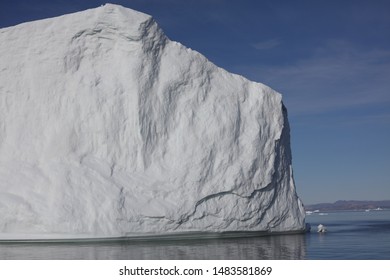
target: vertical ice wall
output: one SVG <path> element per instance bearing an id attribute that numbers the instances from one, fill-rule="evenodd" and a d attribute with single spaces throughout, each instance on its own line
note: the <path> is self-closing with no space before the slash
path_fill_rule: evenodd
<path id="1" fill-rule="evenodd" d="M 119 6 L 108 4 L 102 7 L 60 17 L 22 24 L 0 30 L 0 148 L 0 236 L 50 236 L 56 234 L 70 235 L 119 236 L 135 234 L 198 231 L 218 232 L 225 231 L 292 231 L 304 229 L 304 211 L 296 192 L 292 174 L 288 119 L 280 94 L 262 84 L 256 83 L 217 67 L 200 54 L 168 39 L 150 16 Z"/>

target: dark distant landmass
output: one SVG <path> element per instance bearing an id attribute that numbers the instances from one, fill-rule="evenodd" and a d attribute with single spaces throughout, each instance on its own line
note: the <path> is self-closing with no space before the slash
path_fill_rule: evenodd
<path id="1" fill-rule="evenodd" d="M 390 209 L 390 200 L 376 201 L 366 201 L 346 200 L 340 200 L 333 203 L 322 203 L 309 205 L 305 205 L 305 210 L 308 211 L 313 211 L 317 210 L 322 211 L 327 211 L 348 210 L 365 210 L 370 209 L 368 210 L 383 209 Z"/>

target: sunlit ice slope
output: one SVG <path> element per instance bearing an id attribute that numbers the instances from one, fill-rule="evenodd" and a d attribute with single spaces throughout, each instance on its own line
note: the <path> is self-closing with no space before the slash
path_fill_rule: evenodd
<path id="1" fill-rule="evenodd" d="M 197 52 L 167 38 L 152 17 L 120 6 L 108 4 L 101 7 L 59 17 L 26 23 L 0 30 L 0 238 L 45 238 L 55 236 L 73 236 L 104 237 L 195 232 L 260 231 L 270 233 L 304 230 L 304 209 L 296 193 L 292 172 L 289 128 L 286 110 L 282 103 L 281 95 L 265 85 L 253 82 L 217 67 Z"/>

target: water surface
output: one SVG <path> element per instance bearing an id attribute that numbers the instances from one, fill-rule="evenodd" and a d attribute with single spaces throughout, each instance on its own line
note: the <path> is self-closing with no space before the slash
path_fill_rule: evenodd
<path id="1" fill-rule="evenodd" d="M 312 224 L 312 232 L 307 234 L 281 235 L 240 238 L 221 238 L 209 239 L 128 241 L 124 240 L 91 242 L 22 243 L 0 243 L 0 259 L 149 259 L 274 259 L 294 260 L 303 259 L 390 259 L 390 211 L 374 211 L 362 212 L 343 212 L 317 213 L 307 216 L 307 222 Z M 328 229 L 327 233 L 322 234 L 316 233 L 316 226 L 322 222 Z"/>

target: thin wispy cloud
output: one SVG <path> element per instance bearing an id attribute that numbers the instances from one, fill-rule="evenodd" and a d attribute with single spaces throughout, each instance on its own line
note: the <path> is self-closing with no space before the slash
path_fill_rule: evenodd
<path id="1" fill-rule="evenodd" d="M 265 50 L 272 49 L 279 46 L 281 43 L 282 42 L 278 39 L 268 39 L 270 40 L 262 41 L 258 42 L 252 45 L 255 49 L 260 50 Z"/>
<path id="2" fill-rule="evenodd" d="M 325 112 L 362 106 L 368 106 L 378 104 L 390 103 L 390 50 L 359 50 L 347 42 L 330 42 L 329 44 L 320 48 L 310 57 L 298 61 L 292 65 L 254 66 L 240 68 L 241 72 L 246 71 L 251 78 L 264 83 L 281 92 L 292 114 L 308 114 Z"/>
<path id="3" fill-rule="evenodd" d="M 380 114 L 369 114 L 361 116 L 357 116 L 344 121 L 340 124 L 349 125 L 358 125 L 376 123 L 388 125 L 390 124 L 390 113 L 384 113 Z"/>

